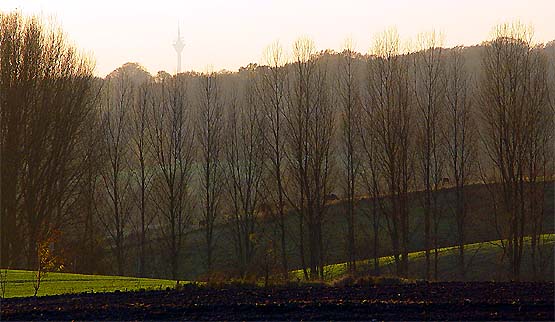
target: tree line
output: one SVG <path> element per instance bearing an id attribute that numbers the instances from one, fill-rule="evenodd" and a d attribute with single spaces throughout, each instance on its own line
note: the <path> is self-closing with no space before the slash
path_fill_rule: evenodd
<path id="1" fill-rule="evenodd" d="M 251 64 L 235 73 L 223 72 L 184 73 L 173 75 L 160 71 L 154 78 L 139 65 L 129 62 L 102 79 L 93 76 L 93 62 L 67 43 L 61 30 L 48 28 L 38 19 L 13 13 L 0 15 L 1 189 L 1 266 L 33 269 L 37 264 L 39 243 L 58 235 L 51 247 L 69 262 L 65 266 L 79 272 L 94 271 L 101 257 L 108 258 L 111 273 L 147 276 L 147 267 L 157 253 L 163 260 L 158 269 L 175 279 L 183 277 L 183 258 L 192 230 L 201 232 L 203 244 L 193 252 L 202 253 L 204 269 L 209 277 L 217 273 L 217 241 L 222 230 L 227 230 L 236 274 L 242 277 L 278 274 L 286 278 L 292 269 L 300 268 L 306 280 L 323 279 L 327 262 L 324 232 L 332 203 L 340 202 L 346 223 L 344 257 L 352 274 L 356 272 L 361 240 L 355 235 L 360 211 L 370 219 L 368 248 L 373 249 L 374 274 L 380 274 L 378 259 L 382 246 L 377 235 L 385 233 L 398 276 L 409 276 L 409 251 L 414 227 L 410 225 L 415 198 L 423 210 L 426 279 L 438 279 L 439 224 L 444 216 L 455 217 L 460 278 L 465 279 L 465 245 L 472 230 L 468 217 L 468 185 L 483 183 L 490 195 L 491 219 L 498 237 L 502 239 L 503 255 L 513 279 L 520 279 L 523 253 L 530 251 L 536 262 L 545 230 L 545 187 L 553 184 L 553 136 L 555 55 L 532 41 L 530 28 L 517 23 L 496 26 L 490 40 L 483 43 L 478 68 L 469 68 L 464 47 L 445 49 L 441 33 L 421 33 L 409 48 L 393 28 L 375 36 L 369 53 L 361 56 L 347 40 L 343 52 L 316 51 L 314 42 L 306 37 L 295 41 L 289 56 L 277 41 L 266 49 L 263 65 Z M 130 244 L 137 245 L 138 269 L 130 270 Z M 452 189 L 455 197 L 447 208 L 440 198 L 443 190 Z M 525 249 L 524 237 L 531 236 L 531 248 Z M 365 197 L 371 206 L 364 210 L 359 206 Z M 297 229 L 288 229 L 292 217 Z M 294 258 L 300 265 L 290 265 Z"/>

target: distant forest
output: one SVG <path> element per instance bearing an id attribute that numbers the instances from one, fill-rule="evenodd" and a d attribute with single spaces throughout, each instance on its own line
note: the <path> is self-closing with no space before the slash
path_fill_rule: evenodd
<path id="1" fill-rule="evenodd" d="M 358 260 L 392 255 L 395 276 L 410 277 L 409 251 L 425 250 L 425 279 L 437 279 L 438 248 L 457 246 L 456 279 L 465 280 L 470 261 L 464 246 L 472 242 L 502 239 L 502 255 L 498 259 L 506 279 L 545 279 L 545 257 L 554 254 L 542 248 L 542 233 L 553 233 L 553 190 L 555 170 L 555 42 L 534 44 L 530 27 L 513 22 L 495 27 L 491 38 L 473 47 L 443 48 L 442 35 L 432 32 L 418 35 L 409 49 L 393 28 L 376 35 L 369 54 L 356 53 L 348 42 L 341 52 L 317 51 L 312 40 L 300 37 L 287 51 L 277 42 L 266 48 L 263 65 L 250 64 L 234 72 L 189 72 L 172 75 L 162 70 L 153 76 L 137 63 L 126 63 L 102 79 L 94 76 L 93 59 L 78 52 L 58 29 L 48 27 L 38 18 L 9 13 L 0 14 L 0 164 L 1 232 L 0 267 L 34 270 L 49 263 L 65 271 L 185 279 L 287 277 L 292 270 L 300 270 L 304 280 L 325 279 L 325 265 L 346 261 L 349 272 L 356 273 Z M 522 265 L 532 265 L 534 274 L 522 274 Z M 376 263 L 370 274 L 383 274 Z"/>

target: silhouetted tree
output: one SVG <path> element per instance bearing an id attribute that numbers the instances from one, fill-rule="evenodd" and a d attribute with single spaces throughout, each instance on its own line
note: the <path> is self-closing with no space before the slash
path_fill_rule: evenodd
<path id="1" fill-rule="evenodd" d="M 286 239 L 286 184 L 286 159 L 285 134 L 286 128 L 285 119 L 288 69 L 284 66 L 285 62 L 283 51 L 279 43 L 275 43 L 266 49 L 265 58 L 267 66 L 259 71 L 259 82 L 257 90 L 263 113 L 262 121 L 265 128 L 263 132 L 268 162 L 267 166 L 269 174 L 265 184 L 268 199 L 272 200 L 272 213 L 278 220 L 282 273 L 284 278 L 288 278 L 288 259 Z"/>
<path id="2" fill-rule="evenodd" d="M 261 198 L 262 180 L 264 168 L 264 148 L 262 115 L 259 102 L 255 93 L 253 71 L 248 71 L 246 83 L 243 88 L 239 89 L 240 97 L 232 97 L 230 103 L 227 119 L 225 141 L 225 159 L 226 163 L 225 174 L 231 204 L 230 224 L 234 233 L 235 249 L 242 277 L 246 277 L 247 273 L 252 270 L 252 265 L 255 254 L 255 240 L 258 234 L 257 228 L 258 216 L 257 211 Z"/>
<path id="3" fill-rule="evenodd" d="M 138 222 L 134 226 L 138 236 L 139 248 L 139 276 L 145 276 L 145 269 L 147 257 L 147 248 L 148 239 L 147 234 L 156 212 L 152 211 L 149 203 L 153 173 L 148 167 L 152 160 L 152 148 L 148 138 L 148 127 L 150 122 L 149 113 L 149 107 L 152 99 L 152 91 L 149 81 L 139 85 L 137 89 L 132 107 L 130 126 L 131 163 L 131 171 L 133 175 L 135 188 L 133 189 L 135 202 L 138 212 Z"/>
<path id="4" fill-rule="evenodd" d="M 441 131 L 444 107 L 445 77 L 442 41 L 442 35 L 432 32 L 418 35 L 416 52 L 414 56 L 414 81 L 415 101 L 418 113 L 417 132 L 418 147 L 417 151 L 424 188 L 424 209 L 425 235 L 426 279 L 430 279 L 430 254 L 433 238 L 434 260 L 434 279 L 437 279 L 438 251 L 438 233 L 439 215 L 437 191 L 443 178 L 444 152 Z M 431 222 L 433 219 L 433 228 Z"/>
<path id="5" fill-rule="evenodd" d="M 223 100 L 218 77 L 216 73 L 212 72 L 208 72 L 199 76 L 199 99 L 197 128 L 196 133 L 198 144 L 200 145 L 201 181 L 202 218 L 201 225 L 204 229 L 206 245 L 206 267 L 209 274 L 212 272 L 213 260 L 214 238 L 214 230 L 215 224 L 221 214 L 221 205 L 223 190 L 223 181 L 224 175 L 223 171 L 222 158 L 224 121 L 223 116 Z"/>
<path id="6" fill-rule="evenodd" d="M 457 242 L 459 249 L 459 261 L 458 265 L 460 277 L 464 280 L 466 276 L 465 251 L 467 215 L 467 200 L 465 187 L 469 182 L 474 169 L 476 142 L 473 130 L 472 107 L 472 99 L 470 85 L 471 80 L 465 68 L 465 61 L 459 46 L 448 55 L 448 61 L 446 67 L 445 97 L 446 101 L 445 125 L 443 131 L 447 147 L 447 168 L 448 178 L 453 178 L 455 198 L 453 206 L 456 220 L 457 232 Z"/>
<path id="7" fill-rule="evenodd" d="M 67 224 L 83 174 L 82 151 L 77 143 L 86 125 L 86 121 L 94 106 L 94 97 L 92 89 L 92 63 L 67 43 L 63 34 L 59 29 L 45 27 L 42 21 L 35 17 L 25 18 L 18 12 L 0 15 L 0 73 L 1 161 L 1 197 L 2 245 L 1 254 L 2 266 L 20 265 L 20 255 L 26 255 L 27 267 L 37 267 L 37 248 L 40 243 L 50 237 L 51 233 Z"/>
<path id="8" fill-rule="evenodd" d="M 388 230 L 391 240 L 396 267 L 398 276 L 406 276 L 408 272 L 409 215 L 408 192 L 412 181 L 413 163 L 412 157 L 414 149 L 411 139 L 414 134 L 414 126 L 412 104 L 412 94 L 409 77 L 408 58 L 399 51 L 399 37 L 396 30 L 391 29 L 378 36 L 375 40 L 372 53 L 375 57 L 369 61 L 369 71 L 367 92 L 369 97 L 369 102 L 366 107 L 366 113 L 370 114 L 375 128 L 371 133 L 375 136 L 371 140 L 375 145 L 374 158 L 380 178 L 378 180 L 380 192 L 387 194 L 387 198 L 380 198 L 380 208 L 385 217 Z"/>
<path id="9" fill-rule="evenodd" d="M 180 76 L 175 76 L 154 85 L 155 89 L 152 94 L 151 103 L 149 135 L 154 155 L 154 165 L 157 174 L 153 183 L 153 201 L 159 213 L 159 230 L 161 234 L 163 249 L 167 251 L 167 258 L 169 262 L 172 279 L 179 279 L 180 264 L 187 229 L 191 226 L 191 210 L 192 206 L 190 189 L 194 156 L 194 139 L 191 107 L 186 92 L 185 79 Z"/>
<path id="10" fill-rule="evenodd" d="M 361 117 L 361 103 L 360 90 L 356 66 L 356 56 L 351 42 L 348 40 L 341 55 L 337 83 L 338 102 L 341 108 L 341 123 L 342 135 L 341 140 L 343 168 L 344 174 L 343 188 L 347 199 L 345 205 L 347 209 L 346 213 L 347 225 L 347 262 L 349 270 L 353 273 L 356 272 L 356 243 L 355 228 L 356 224 L 355 219 L 355 207 L 356 203 L 355 196 L 360 167 L 360 136 L 358 132 L 360 128 L 359 124 Z"/>
<path id="11" fill-rule="evenodd" d="M 527 166 L 531 155 L 536 155 L 534 134 L 537 127 L 541 129 L 548 101 L 545 62 L 531 46 L 531 30 L 527 27 L 517 23 L 500 25 L 496 28 L 493 38 L 485 47 L 482 57 L 483 73 L 479 83 L 480 110 L 484 125 L 482 139 L 485 151 L 493 166 L 493 176 L 501 185 L 501 215 L 497 220 L 502 238 L 508 239 L 503 245 L 509 260 L 511 277 L 516 280 L 520 279 L 522 256 L 524 248 L 524 237 L 531 218 L 525 209 L 529 201 L 525 187 L 529 178 Z"/>
<path id="12" fill-rule="evenodd" d="M 111 241 L 110 247 L 116 261 L 116 267 L 118 275 L 123 275 L 125 270 L 127 245 L 132 213 L 131 175 L 129 166 L 130 148 L 130 114 L 133 109 L 136 88 L 124 71 L 107 80 L 102 99 L 102 114 L 103 152 L 108 164 L 102 171 L 102 180 L 105 192 L 96 203 L 98 210 L 98 217 Z"/>
<path id="13" fill-rule="evenodd" d="M 307 278 L 304 254 L 304 223 L 306 222 L 308 237 L 310 279 L 324 278 L 324 258 L 322 226 L 326 208 L 326 196 L 331 190 L 333 161 L 332 156 L 332 149 L 334 133 L 334 114 L 331 103 L 325 68 L 318 65 L 313 42 L 305 38 L 301 38 L 294 43 L 293 53 L 294 59 L 292 70 L 292 85 L 290 89 L 286 118 L 288 127 L 289 160 L 292 171 L 292 182 L 295 195 L 289 198 L 293 207 L 299 215 L 300 223 L 300 239 L 301 261 Z"/>

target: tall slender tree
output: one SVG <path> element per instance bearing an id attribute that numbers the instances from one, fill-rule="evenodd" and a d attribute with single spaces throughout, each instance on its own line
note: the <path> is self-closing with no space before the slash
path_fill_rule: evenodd
<path id="1" fill-rule="evenodd" d="M 371 133 L 375 136 L 370 139 L 375 145 L 374 160 L 380 173 L 379 184 L 380 194 L 385 193 L 388 198 L 380 198 L 380 210 L 384 215 L 391 241 L 396 266 L 397 274 L 405 277 L 408 273 L 409 214 L 408 190 L 412 184 L 413 161 L 412 157 L 414 148 L 410 138 L 414 135 L 414 127 L 412 105 L 412 94 L 409 75 L 408 59 L 400 50 L 400 43 L 398 34 L 396 30 L 390 29 L 378 36 L 375 40 L 372 53 L 375 57 L 369 61 L 369 72 L 367 88 L 369 103 L 365 106 L 367 114 L 371 115 L 375 128 Z"/>
<path id="2" fill-rule="evenodd" d="M 471 178 L 474 169 L 476 153 L 476 143 L 475 136 L 472 130 L 473 126 L 472 109 L 471 80 L 466 70 L 465 61 L 461 47 L 456 47 L 448 56 L 446 70 L 445 96 L 446 102 L 445 126 L 443 132 L 447 147 L 447 172 L 449 178 L 453 178 L 455 198 L 453 206 L 456 220 L 457 234 L 457 243 L 459 250 L 459 261 L 458 265 L 460 277 L 463 281 L 466 277 L 465 251 L 467 218 L 467 195 L 465 187 Z"/>
<path id="3" fill-rule="evenodd" d="M 186 80 L 180 74 L 156 84 L 156 88 L 151 106 L 151 124 L 149 128 L 149 135 L 153 150 L 157 175 L 153 184 L 154 203 L 160 215 L 158 216 L 163 248 L 167 251 L 167 259 L 169 263 L 172 279 L 179 279 L 181 258 L 187 230 L 191 225 L 191 193 L 190 189 L 194 155 L 194 143 L 192 115 L 189 101 L 186 92 Z"/>
<path id="4" fill-rule="evenodd" d="M 149 82 L 144 82 L 138 87 L 131 114 L 131 121 L 130 138 L 131 150 L 133 154 L 131 171 L 132 171 L 135 184 L 134 197 L 138 212 L 138 221 L 136 229 L 138 237 L 139 247 L 139 276 L 145 276 L 146 272 L 147 255 L 148 234 L 149 228 L 153 221 L 155 212 L 149 204 L 153 175 L 150 165 L 152 161 L 152 146 L 149 140 L 149 129 L 150 119 L 149 107 L 153 99 L 152 86 Z"/>
<path id="5" fill-rule="evenodd" d="M 349 270 L 354 274 L 356 271 L 356 261 L 357 255 L 356 251 L 355 218 L 355 211 L 356 201 L 355 197 L 360 168 L 360 136 L 358 132 L 360 128 L 361 108 L 360 87 L 357 72 L 357 58 L 351 41 L 347 40 L 343 51 L 341 54 L 341 60 L 339 66 L 337 84 L 338 102 L 342 109 L 341 114 L 341 128 L 342 132 L 341 143 L 341 150 L 342 156 L 344 177 L 342 185 L 347 199 L 345 204 L 346 208 L 347 230 L 347 261 Z"/>
<path id="6" fill-rule="evenodd" d="M 534 148 L 533 129 L 540 127 L 548 101 L 545 64 L 539 64 L 538 52 L 533 50 L 531 28 L 518 23 L 499 25 L 494 32 L 493 39 L 486 44 L 482 59 L 483 73 L 480 79 L 479 94 L 483 129 L 481 135 L 484 149 L 493 166 L 493 177 L 500 183 L 501 211 L 500 226 L 501 238 L 506 239 L 503 246 L 508 256 L 511 278 L 518 281 L 521 277 L 521 266 L 524 247 L 524 237 L 531 218 L 525 210 L 528 199 L 525 188 L 528 183 L 527 162 L 530 158 L 530 151 Z"/>
<path id="7" fill-rule="evenodd" d="M 246 277 L 248 273 L 253 273 L 252 265 L 256 250 L 255 240 L 258 233 L 257 228 L 258 216 L 257 212 L 261 198 L 262 191 L 262 180 L 264 168 L 264 148 L 262 115 L 255 91 L 254 70 L 246 70 L 247 77 L 245 88 L 239 91 L 241 97 L 232 99 L 227 118 L 225 158 L 226 162 L 226 179 L 232 207 L 231 223 L 234 231 L 236 252 L 242 277 Z"/>
<path id="8" fill-rule="evenodd" d="M 434 253 L 434 279 L 437 279 L 438 253 L 438 235 L 437 231 L 439 216 L 437 192 L 443 176 L 444 151 L 441 133 L 442 117 L 441 113 L 444 108 L 445 77 L 442 35 L 434 32 L 419 34 L 417 51 L 414 55 L 414 96 L 418 114 L 418 150 L 419 162 L 424 190 L 424 214 L 425 232 L 424 230 L 426 265 L 426 278 L 430 280 L 430 252 L 433 245 Z"/>
<path id="9" fill-rule="evenodd" d="M 273 202 L 272 212 L 277 219 L 279 230 L 279 240 L 281 260 L 281 267 L 284 278 L 288 278 L 288 250 L 286 240 L 286 161 L 285 133 L 286 129 L 285 119 L 288 69 L 284 66 L 286 62 L 281 45 L 276 42 L 267 48 L 265 54 L 266 66 L 260 69 L 257 91 L 263 114 L 261 119 L 264 124 L 265 131 L 263 131 L 264 141 L 266 145 L 268 175 L 265 185 L 269 197 Z"/>
<path id="10" fill-rule="evenodd" d="M 289 135 L 288 139 L 290 164 L 294 183 L 295 197 L 290 198 L 293 207 L 299 215 L 300 249 L 301 261 L 304 265 L 304 229 L 306 223 L 308 238 L 308 248 L 310 276 L 303 264 L 305 277 L 313 279 L 324 279 L 324 256 L 322 227 L 326 209 L 326 197 L 331 190 L 333 163 L 332 157 L 333 141 L 335 125 L 325 68 L 317 63 L 313 42 L 309 39 L 301 38 L 294 43 L 293 53 L 294 57 L 292 76 L 292 85 L 290 89 L 288 110 L 286 114 Z"/>
<path id="11" fill-rule="evenodd" d="M 212 272 L 213 264 L 214 238 L 214 229 L 216 222 L 221 214 L 221 206 L 223 190 L 223 181 L 224 177 L 222 161 L 223 153 L 223 135 L 224 127 L 223 100 L 218 75 L 213 72 L 208 72 L 200 76 L 199 81 L 199 99 L 197 129 L 196 134 L 198 143 L 200 147 L 201 180 L 202 220 L 202 225 L 205 233 L 206 251 L 206 267 L 209 274 Z"/>
<path id="12" fill-rule="evenodd" d="M 103 151 L 108 164 L 102 171 L 102 180 L 105 192 L 104 198 L 95 203 L 98 207 L 98 217 L 111 241 L 110 246 L 116 262 L 116 270 L 119 276 L 125 274 L 126 260 L 126 246 L 130 228 L 132 211 L 131 186 L 131 177 L 129 173 L 129 156 L 130 152 L 129 135 L 129 114 L 132 110 L 135 89 L 133 84 L 126 73 L 122 72 L 109 79 L 105 87 L 102 102 L 102 115 Z"/>

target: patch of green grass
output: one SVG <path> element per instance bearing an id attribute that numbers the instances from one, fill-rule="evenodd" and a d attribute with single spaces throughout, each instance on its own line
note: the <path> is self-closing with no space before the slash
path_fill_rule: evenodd
<path id="1" fill-rule="evenodd" d="M 494 241 L 466 244 L 465 249 L 467 263 L 470 261 L 476 261 L 475 267 L 481 265 L 485 262 L 494 262 L 502 252 L 502 240 L 492 240 Z M 438 249 L 438 261 L 441 265 L 442 270 L 449 271 L 454 271 L 457 264 L 458 256 L 458 246 L 452 246 Z M 347 263 L 338 263 L 324 266 L 324 276 L 326 281 L 332 281 L 349 274 L 348 270 Z M 394 269 L 395 261 L 394 256 L 385 256 L 379 258 L 380 271 L 387 274 L 394 273 Z M 425 251 L 417 251 L 409 253 L 409 267 L 422 266 L 425 260 Z M 544 234 L 540 237 L 543 247 L 553 249 L 555 246 L 555 234 Z M 374 266 L 373 259 L 371 259 L 357 261 L 357 270 L 364 269 L 369 270 Z M 296 270 L 291 272 L 291 278 L 301 280 L 304 278 L 302 270 Z M 527 251 L 531 240 L 529 236 L 524 238 L 525 248 L 525 252 Z M 434 256 L 433 249 L 430 256 Z"/>
<path id="2" fill-rule="evenodd" d="M 40 296 L 87 292 L 112 292 L 117 290 L 122 291 L 130 291 L 144 289 L 164 289 L 167 287 L 175 287 L 177 281 L 169 280 L 141 278 L 117 276 L 88 275 L 65 273 L 53 273 L 47 273 L 42 282 L 37 295 Z M 35 276 L 35 271 L 13 270 L 7 270 L 6 298 L 13 297 L 24 297 L 33 296 L 34 292 L 33 284 Z"/>

